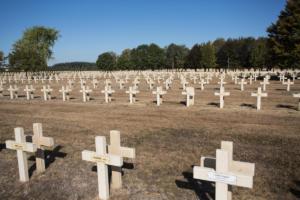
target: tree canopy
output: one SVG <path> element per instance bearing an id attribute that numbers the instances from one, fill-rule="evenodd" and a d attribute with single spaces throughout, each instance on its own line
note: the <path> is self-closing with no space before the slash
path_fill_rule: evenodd
<path id="1" fill-rule="evenodd" d="M 269 38 L 268 43 L 270 50 L 272 58 L 273 64 L 281 67 L 288 68 L 295 67 L 300 68 L 300 0 L 289 0 L 286 4 L 285 9 L 281 12 L 277 21 L 274 25 L 274 22 L 267 30 Z"/>
<path id="2" fill-rule="evenodd" d="M 13 46 L 12 52 L 9 55 L 9 59 L 10 65 L 13 70 L 36 71 L 40 70 L 44 70 L 48 68 L 47 61 L 53 56 L 52 48 L 59 36 L 59 32 L 52 28 L 48 28 L 41 26 L 34 26 L 34 27 L 26 29 L 23 34 L 22 38 L 16 42 Z"/>
<path id="3" fill-rule="evenodd" d="M 115 70 L 116 68 L 117 57 L 115 53 L 113 52 L 105 52 L 98 56 L 98 58 L 96 62 L 97 67 L 101 70 L 107 71 L 111 70 Z"/>

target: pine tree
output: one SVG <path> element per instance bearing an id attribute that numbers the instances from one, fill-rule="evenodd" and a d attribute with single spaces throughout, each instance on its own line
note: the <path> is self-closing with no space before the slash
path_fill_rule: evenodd
<path id="1" fill-rule="evenodd" d="M 270 48 L 272 59 L 275 63 L 274 64 L 279 66 L 282 68 L 300 68 L 300 0 L 288 0 L 284 10 L 280 14 L 278 19 L 276 23 L 271 25 L 267 30 L 269 37 L 268 44 Z"/>

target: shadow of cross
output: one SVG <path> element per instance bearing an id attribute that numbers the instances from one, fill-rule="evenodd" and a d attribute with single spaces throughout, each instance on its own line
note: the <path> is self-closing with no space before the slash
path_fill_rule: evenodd
<path id="1" fill-rule="evenodd" d="M 197 179 L 216 182 L 215 187 L 215 192 L 216 200 L 232 200 L 232 195 L 231 191 L 228 191 L 228 185 L 245 187 L 249 188 L 253 188 L 253 180 L 255 165 L 251 163 L 242 162 L 233 160 L 233 142 L 222 141 L 221 145 L 221 149 L 216 149 L 216 158 L 201 157 L 201 166 L 195 166 L 193 169 L 194 178 Z M 205 166 L 210 164 L 210 167 Z"/>
<path id="2" fill-rule="evenodd" d="M 26 152 L 34 153 L 37 149 L 36 145 L 31 143 L 26 142 L 24 133 L 24 129 L 20 127 L 18 127 L 14 129 L 15 135 L 15 141 L 9 140 L 6 141 L 6 148 L 8 149 L 17 150 L 17 155 L 19 171 L 20 181 L 23 182 L 27 182 L 29 179 L 28 167 L 27 154 Z"/>
<path id="3" fill-rule="evenodd" d="M 108 145 L 108 150 L 109 154 L 113 154 L 121 157 L 122 158 L 129 158 L 134 159 L 135 157 L 135 148 L 121 147 L 120 131 L 115 130 L 111 130 L 110 133 L 110 145 Z M 122 187 L 122 167 L 112 167 L 112 174 L 111 183 L 111 187 L 115 189 L 118 189 Z"/>
<path id="4" fill-rule="evenodd" d="M 109 197 L 109 190 L 108 169 L 108 165 L 121 167 L 123 165 L 123 161 L 122 157 L 116 155 L 110 154 L 107 153 L 106 137 L 102 136 L 96 136 L 95 140 L 96 146 L 96 152 L 86 150 L 82 151 L 82 159 L 86 161 L 95 162 L 97 163 L 98 184 L 99 196 L 100 199 L 108 199 Z"/>
<path id="5" fill-rule="evenodd" d="M 53 138 L 49 137 L 44 137 L 43 135 L 42 124 L 40 123 L 33 123 L 33 135 L 32 139 L 33 143 L 37 146 L 36 159 L 36 164 L 37 172 L 40 173 L 44 172 L 46 168 L 45 163 L 45 151 L 44 153 L 45 148 L 53 148 L 54 144 L 54 142 Z"/>

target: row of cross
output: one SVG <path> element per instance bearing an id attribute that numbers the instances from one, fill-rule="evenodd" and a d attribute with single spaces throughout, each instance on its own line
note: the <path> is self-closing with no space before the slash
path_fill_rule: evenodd
<path id="1" fill-rule="evenodd" d="M 233 160 L 233 143 L 228 141 L 221 141 L 221 148 L 216 150 L 216 157 L 201 157 L 200 166 L 193 166 L 193 177 L 198 180 L 202 180 L 215 182 L 215 192 L 216 200 L 231 200 L 232 193 L 228 186 L 228 185 L 252 188 L 255 169 L 255 164 L 237 161 Z M 118 189 L 122 188 L 122 173 L 123 159 L 126 158 L 135 159 L 136 157 L 135 149 L 121 146 L 120 132 L 116 130 L 112 130 L 110 133 L 110 143 L 108 146 L 106 142 L 106 137 L 102 136 L 96 136 L 95 141 L 96 151 L 84 150 L 82 152 L 82 160 L 92 162 L 97 164 L 98 184 L 98 190 L 99 198 L 105 200 L 109 199 L 110 194 L 109 189 L 109 175 L 108 166 L 115 166 L 111 170 L 111 188 Z M 43 136 L 42 123 L 33 123 L 33 135 L 24 136 L 24 129 L 20 127 L 15 128 L 15 140 L 6 140 L 6 148 L 18 151 L 17 152 L 17 156 L 19 172 L 19 177 L 21 182 L 25 182 L 29 181 L 28 168 L 27 153 L 35 153 L 37 170 L 37 173 L 42 173 L 46 171 L 45 162 L 45 149 L 53 149 L 54 145 L 54 139 L 51 137 L 47 137 Z M 31 137 L 32 142 L 26 141 Z"/>

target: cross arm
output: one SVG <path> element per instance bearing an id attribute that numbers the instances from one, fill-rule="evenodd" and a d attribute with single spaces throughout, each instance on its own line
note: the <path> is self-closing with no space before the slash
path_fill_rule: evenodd
<path id="1" fill-rule="evenodd" d="M 119 156 L 113 155 L 102 155 L 100 156 L 96 154 L 96 152 L 85 150 L 83 151 L 82 152 L 82 159 L 86 161 L 100 163 L 104 163 L 104 164 L 116 166 L 121 167 L 123 164 L 123 158 Z"/>
<path id="2" fill-rule="evenodd" d="M 215 169 L 210 168 L 195 166 L 193 169 L 193 177 L 196 179 L 204 180 L 209 181 L 220 182 L 232 185 L 250 188 L 254 187 L 253 186 L 253 177 L 248 175 L 240 174 L 242 173 L 233 172 L 219 173 L 214 170 Z"/>
<path id="3" fill-rule="evenodd" d="M 18 143 L 14 141 L 10 140 L 7 140 L 6 143 L 6 148 L 16 150 L 20 150 L 28 152 L 36 152 L 37 148 L 35 144 L 24 142 L 26 143 Z"/>

